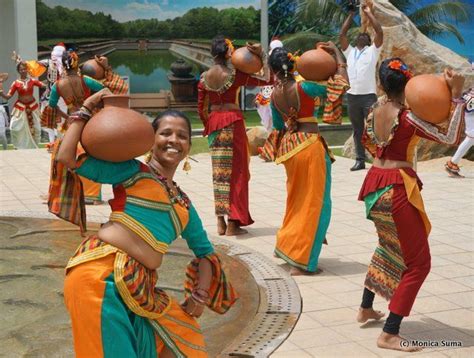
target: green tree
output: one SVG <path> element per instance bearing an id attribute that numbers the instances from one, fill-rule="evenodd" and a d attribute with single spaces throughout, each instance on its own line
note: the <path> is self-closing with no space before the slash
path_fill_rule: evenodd
<path id="1" fill-rule="evenodd" d="M 463 23 L 469 21 L 470 17 L 473 15 L 469 6 L 467 0 L 442 0 L 432 4 L 424 6 L 418 6 L 418 1 L 412 0 L 389 0 L 393 5 L 406 14 L 422 33 L 431 38 L 441 36 L 454 35 L 460 43 L 464 45 L 464 38 L 453 23 Z"/>
<path id="2" fill-rule="evenodd" d="M 439 36 L 454 35 L 460 43 L 464 43 L 464 39 L 457 28 L 454 24 L 466 22 L 470 19 L 471 13 L 471 9 L 468 4 L 468 0 L 441 0 L 429 5 L 421 6 L 417 0 L 389 0 L 391 4 L 407 15 L 410 20 L 414 23 L 421 32 L 431 38 Z M 346 15 L 343 10 L 343 6 L 348 0 L 339 1 L 333 0 L 295 0 L 297 4 L 296 15 L 300 23 L 300 25 L 297 31 L 315 31 L 320 34 L 331 35 L 338 31 Z"/>

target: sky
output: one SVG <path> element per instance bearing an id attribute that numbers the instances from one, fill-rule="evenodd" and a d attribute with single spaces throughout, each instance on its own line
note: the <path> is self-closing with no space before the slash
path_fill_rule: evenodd
<path id="1" fill-rule="evenodd" d="M 137 19 L 145 19 L 156 18 L 160 20 L 171 19 L 182 15 L 192 8 L 199 7 L 214 7 L 220 9 L 232 7 L 244 7 L 253 6 L 260 9 L 260 0 L 42 0 L 47 6 L 55 6 L 60 5 L 69 8 L 76 8 L 96 12 L 100 11 L 104 13 L 109 14 L 116 20 L 120 22 L 124 22 Z"/>
<path id="2" fill-rule="evenodd" d="M 461 33 L 465 41 L 465 45 L 461 45 L 455 37 L 451 35 L 437 38 L 435 40 L 439 43 L 462 55 L 466 56 L 471 60 L 469 61 L 474 61 L 474 15 L 471 17 L 469 22 L 457 25 L 458 29 Z M 419 0 L 420 5 L 428 5 L 437 1 L 435 0 Z M 471 8 L 471 14 L 474 14 L 474 0 L 465 0 L 465 2 L 469 4 Z"/>

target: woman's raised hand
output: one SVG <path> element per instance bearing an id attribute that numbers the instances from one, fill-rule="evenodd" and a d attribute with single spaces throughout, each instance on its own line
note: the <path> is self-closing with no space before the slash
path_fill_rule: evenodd
<path id="1" fill-rule="evenodd" d="M 461 97 L 463 89 L 465 78 L 463 75 L 447 67 L 444 71 L 444 76 L 449 87 L 450 87 L 452 95 L 453 98 L 457 98 Z"/>
<path id="2" fill-rule="evenodd" d="M 340 51 L 339 50 L 337 46 L 331 41 L 326 41 L 328 42 L 318 42 L 316 45 L 317 48 L 321 48 L 329 53 L 334 54 L 335 54 Z"/>
<path id="3" fill-rule="evenodd" d="M 260 43 L 253 43 L 247 42 L 246 46 L 249 51 L 254 54 L 258 56 L 261 56 L 262 54 L 262 47 Z"/>

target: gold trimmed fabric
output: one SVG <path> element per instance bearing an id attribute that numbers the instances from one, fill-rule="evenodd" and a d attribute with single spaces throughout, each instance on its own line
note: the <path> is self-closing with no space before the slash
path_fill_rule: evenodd
<path id="1" fill-rule="evenodd" d="M 156 251 L 165 254 L 168 250 L 168 244 L 158 241 L 149 230 L 140 223 L 134 219 L 130 216 L 123 212 L 112 212 L 109 218 L 109 220 L 114 222 L 118 222 L 128 228 L 140 237 L 149 245 Z"/>

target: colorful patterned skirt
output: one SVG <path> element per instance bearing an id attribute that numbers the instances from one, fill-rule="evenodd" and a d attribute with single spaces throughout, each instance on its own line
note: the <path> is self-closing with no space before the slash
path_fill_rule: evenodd
<path id="1" fill-rule="evenodd" d="M 131 357 L 156 358 L 166 348 L 173 353 L 175 357 L 207 357 L 204 339 L 198 322 L 184 311 L 178 303 L 163 290 L 156 288 L 158 277 L 156 270 L 150 270 L 118 249 L 102 241 L 96 236 L 89 236 L 81 245 L 68 263 L 64 291 L 65 303 L 71 317 L 75 352 L 77 357 Z M 235 303 L 236 297 L 220 266 L 220 262 L 216 255 L 207 257 L 213 266 L 213 279 L 210 290 L 211 302 L 209 308 L 219 313 L 224 313 Z M 195 259 L 186 271 L 185 296 L 189 296 L 189 288 L 194 286 L 197 278 L 196 269 L 199 259 Z"/>
<path id="2" fill-rule="evenodd" d="M 13 109 L 11 115 L 10 130 L 12 143 L 16 149 L 33 149 L 37 148 L 40 141 L 41 135 L 40 113 L 38 104 L 34 102 L 27 104 L 17 101 Z"/>
<path id="3" fill-rule="evenodd" d="M 211 154 L 213 174 L 213 181 L 215 204 L 215 212 L 217 216 L 222 216 L 227 215 L 228 219 L 237 221 L 240 226 L 246 226 L 254 223 L 249 212 L 249 191 L 248 184 L 250 179 L 249 166 L 248 142 L 245 128 L 245 124 L 243 120 L 238 120 L 223 128 L 215 131 L 209 134 L 208 139 Z"/>
<path id="4" fill-rule="evenodd" d="M 374 168 L 369 171 L 364 185 L 366 189 L 376 183 L 386 183 L 392 181 L 393 183 L 365 194 L 361 192 L 366 203 L 367 217 L 374 222 L 377 232 L 379 241 L 370 263 L 364 285 L 371 291 L 390 301 L 389 310 L 402 316 L 408 316 L 416 298 L 417 294 L 430 270 L 430 256 L 428 238 L 430 227 L 423 205 L 416 176 L 410 171 L 406 172 L 401 169 L 390 169 L 386 170 Z"/>
<path id="5" fill-rule="evenodd" d="M 330 196 L 331 186 L 331 159 L 322 139 L 319 135 L 317 140 L 283 162 L 287 173 L 287 193 L 286 210 L 282 226 L 278 232 L 275 253 L 289 264 L 309 272 L 317 271 L 319 257 L 330 221 L 331 215 L 331 200 Z"/>

